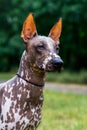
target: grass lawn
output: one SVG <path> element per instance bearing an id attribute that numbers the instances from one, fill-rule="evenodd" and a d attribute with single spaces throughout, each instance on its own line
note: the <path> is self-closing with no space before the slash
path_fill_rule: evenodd
<path id="1" fill-rule="evenodd" d="M 42 116 L 42 121 L 39 127 L 38 126 L 38 130 L 87 130 L 87 97 L 86 95 L 82 95 L 68 94 L 61 93 L 54 91 L 45 90 L 44 93 L 44 97 L 45 99 L 43 107 Z"/>
<path id="2" fill-rule="evenodd" d="M 64 83 L 72 83 L 76 84 L 74 83 L 81 84 L 87 84 L 87 70 L 81 70 L 80 72 L 66 71 L 64 71 L 60 73 L 48 73 L 47 76 L 47 81 L 55 82 Z"/>

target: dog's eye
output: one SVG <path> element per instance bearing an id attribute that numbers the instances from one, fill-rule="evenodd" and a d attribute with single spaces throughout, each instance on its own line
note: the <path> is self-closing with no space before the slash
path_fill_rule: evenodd
<path id="1" fill-rule="evenodd" d="M 59 46 L 57 44 L 56 48 L 56 52 L 59 53 Z"/>
<path id="2" fill-rule="evenodd" d="M 37 48 L 39 50 L 44 50 L 45 49 L 44 45 L 40 44 L 42 45 L 38 45 Z"/>
<path id="3" fill-rule="evenodd" d="M 56 51 L 59 51 L 59 46 L 57 44 L 56 49 Z"/>

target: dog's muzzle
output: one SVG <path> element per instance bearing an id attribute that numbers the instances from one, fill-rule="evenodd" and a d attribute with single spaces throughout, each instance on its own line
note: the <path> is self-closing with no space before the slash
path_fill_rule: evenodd
<path id="1" fill-rule="evenodd" d="M 47 65 L 47 70 L 48 72 L 55 71 L 59 71 L 60 72 L 63 67 L 64 62 L 63 61 L 60 57 L 53 57 L 55 58 L 51 59 Z"/>

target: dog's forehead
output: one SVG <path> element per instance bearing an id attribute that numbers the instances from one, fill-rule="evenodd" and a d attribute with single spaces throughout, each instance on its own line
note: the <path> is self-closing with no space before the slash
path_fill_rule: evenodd
<path id="1" fill-rule="evenodd" d="M 56 45 L 55 41 L 50 38 L 51 37 L 41 36 L 40 35 L 35 37 L 34 37 L 31 42 L 37 45 L 40 44 L 44 44 L 48 46 L 50 50 L 51 49 L 55 46 L 55 43 Z"/>
<path id="2" fill-rule="evenodd" d="M 56 43 L 49 37 L 43 36 L 38 36 L 38 39 L 45 42 L 49 43 L 53 44 L 51 43 Z"/>

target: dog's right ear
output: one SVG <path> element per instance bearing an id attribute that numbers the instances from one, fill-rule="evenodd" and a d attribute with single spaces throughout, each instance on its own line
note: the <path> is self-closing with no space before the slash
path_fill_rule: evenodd
<path id="1" fill-rule="evenodd" d="M 23 37 L 24 42 L 28 42 L 29 40 L 30 39 L 37 34 L 36 26 L 35 23 L 34 18 L 32 13 L 30 13 L 26 19 L 23 25 L 23 26 L 21 34 L 22 39 Z"/>

